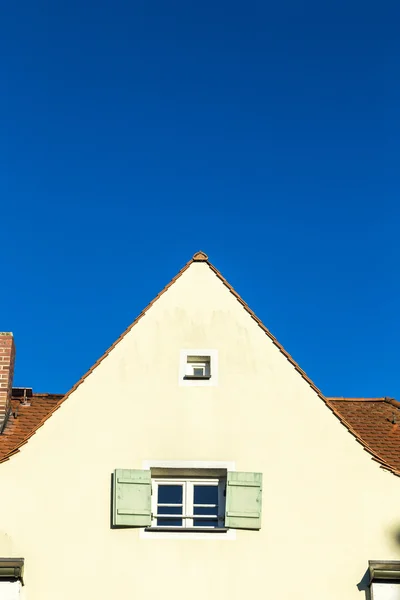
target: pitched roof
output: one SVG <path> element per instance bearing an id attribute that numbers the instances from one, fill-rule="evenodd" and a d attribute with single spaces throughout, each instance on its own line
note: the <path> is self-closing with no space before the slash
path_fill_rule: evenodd
<path id="1" fill-rule="evenodd" d="M 395 474 L 400 476 L 400 402 L 390 398 L 327 398 L 327 403 L 339 417 L 342 422 L 353 434 L 356 438 L 381 466 Z"/>
<path id="2" fill-rule="evenodd" d="M 152 306 L 179 278 L 194 262 L 204 262 L 211 269 L 276 346 L 327 406 L 381 466 L 400 476 L 400 460 L 396 457 L 400 455 L 400 434 L 393 427 L 388 431 L 388 411 L 399 411 L 400 403 L 383 398 L 371 399 L 326 398 L 296 362 L 264 325 L 256 315 L 216 268 L 210 263 L 206 254 L 198 251 L 193 257 L 149 304 L 134 321 L 76 384 L 65 395 L 49 394 L 33 394 L 31 407 L 24 406 L 19 409 L 17 419 L 11 416 L 0 439 L 0 464 L 17 452 L 76 389 L 145 315 Z M 385 404 L 378 409 L 372 410 L 377 403 Z M 21 399 L 13 399 L 14 407 Z M 362 407 L 366 407 L 364 414 Z"/>
<path id="3" fill-rule="evenodd" d="M 24 404 L 23 398 L 13 396 L 11 400 L 12 413 L 8 419 L 6 426 L 3 432 L 0 436 L 0 462 L 7 459 L 16 452 L 34 432 L 39 425 L 51 412 L 63 398 L 63 394 L 33 393 L 27 404 Z"/>

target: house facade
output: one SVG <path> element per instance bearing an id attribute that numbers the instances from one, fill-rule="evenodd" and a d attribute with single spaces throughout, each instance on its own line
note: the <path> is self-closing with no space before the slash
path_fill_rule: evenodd
<path id="1" fill-rule="evenodd" d="M 112 598 L 185 599 L 225 598 L 240 600 L 251 595 L 282 600 L 297 598 L 311 600 L 399 600 L 398 580 L 400 553 L 400 441 L 396 420 L 400 415 L 398 402 L 386 398 L 366 399 L 326 398 L 245 304 L 203 253 L 198 252 L 84 377 L 64 396 L 36 394 L 30 390 L 12 388 L 13 336 L 0 333 L 1 379 L 0 395 L 2 427 L 0 441 L 0 599 L 53 600 L 108 600 Z"/>

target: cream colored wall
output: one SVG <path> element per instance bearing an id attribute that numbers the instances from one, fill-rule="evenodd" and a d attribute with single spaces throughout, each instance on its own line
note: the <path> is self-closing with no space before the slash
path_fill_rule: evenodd
<path id="1" fill-rule="evenodd" d="M 30 600 L 184 599 L 263 597 L 275 599 L 339 600 L 365 599 L 357 587 L 371 559 L 400 559 L 400 546 L 395 534 L 400 531 L 400 479 L 380 469 L 334 416 L 223 285 L 205 263 L 194 263 L 16 456 L 0 466 L 0 555 L 26 558 L 24 598 Z M 141 539 L 138 530 L 110 530 L 110 475 L 115 468 L 141 468 L 144 460 L 235 460 L 237 470 L 261 471 L 264 475 L 262 531 L 238 531 L 235 541 Z M 219 357 L 219 384 L 215 387 L 178 387 L 177 378 L 181 348 L 218 348 Z"/>

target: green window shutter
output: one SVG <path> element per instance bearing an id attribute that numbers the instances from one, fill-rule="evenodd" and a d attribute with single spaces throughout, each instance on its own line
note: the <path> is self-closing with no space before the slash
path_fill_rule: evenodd
<path id="1" fill-rule="evenodd" d="M 241 529 L 261 529 L 261 523 L 262 478 L 262 473 L 242 472 L 227 472 L 226 504 L 225 525 L 227 527 Z"/>
<path id="2" fill-rule="evenodd" d="M 139 527 L 146 527 L 151 525 L 151 474 L 150 470 L 117 469 L 114 473 L 113 500 L 113 526 Z"/>

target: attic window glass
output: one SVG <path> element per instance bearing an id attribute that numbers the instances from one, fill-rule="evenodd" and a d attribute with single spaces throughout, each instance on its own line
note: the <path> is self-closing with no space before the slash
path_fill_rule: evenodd
<path id="1" fill-rule="evenodd" d="M 210 362 L 210 356 L 202 356 L 188 355 L 187 358 L 186 368 L 185 379 L 210 379 L 211 375 Z"/>

